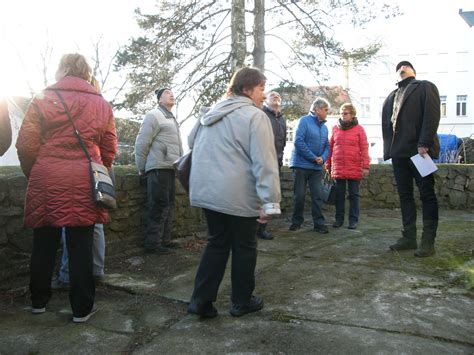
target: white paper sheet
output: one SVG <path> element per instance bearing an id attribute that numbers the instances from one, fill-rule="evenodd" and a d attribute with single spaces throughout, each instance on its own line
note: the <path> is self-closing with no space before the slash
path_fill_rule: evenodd
<path id="1" fill-rule="evenodd" d="M 432 161 L 431 157 L 427 154 L 424 156 L 419 155 L 421 154 L 417 154 L 413 156 L 412 155 L 411 159 L 421 176 L 424 177 L 434 172 L 438 169 L 434 162 Z"/>

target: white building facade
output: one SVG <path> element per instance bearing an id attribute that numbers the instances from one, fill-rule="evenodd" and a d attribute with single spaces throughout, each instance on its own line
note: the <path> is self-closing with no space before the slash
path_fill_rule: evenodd
<path id="1" fill-rule="evenodd" d="M 438 134 L 454 134 L 459 138 L 474 136 L 474 27 L 469 27 L 459 14 L 459 6 L 462 7 L 461 1 L 457 0 L 452 3 L 438 3 L 426 0 L 413 1 L 405 0 L 398 0 L 403 16 L 380 22 L 377 29 L 383 44 L 381 51 L 371 63 L 365 66 L 355 67 L 350 63 L 341 69 L 341 74 L 333 76 L 340 82 L 331 82 L 331 85 L 341 85 L 349 94 L 351 101 L 357 109 L 359 123 L 365 128 L 369 142 L 369 153 L 373 163 L 381 163 L 383 154 L 381 123 L 382 104 L 390 92 L 396 88 L 397 78 L 395 68 L 400 61 L 407 60 L 415 67 L 418 80 L 429 80 L 437 86 L 440 94 L 441 116 Z M 292 145 L 292 123 L 288 124 L 290 131 L 284 159 L 286 163 L 291 155 Z M 330 132 L 337 119 L 333 116 L 329 118 L 327 124 Z M 466 6 L 473 7 L 472 2 L 465 1 Z M 338 108 L 333 108 L 333 114 L 338 114 Z M 370 34 L 371 38 L 375 36 L 373 28 Z M 464 10 L 474 10 L 467 7 Z"/>
<path id="2" fill-rule="evenodd" d="M 395 27 L 387 38 L 388 45 L 384 46 L 377 58 L 369 65 L 359 68 L 355 68 L 349 64 L 345 69 L 345 87 L 349 93 L 352 102 L 358 109 L 358 120 L 366 130 L 371 148 L 372 162 L 381 161 L 382 154 L 381 121 L 382 104 L 389 93 L 396 88 L 396 78 L 395 67 L 401 60 L 408 60 L 415 68 L 418 80 L 430 80 L 439 88 L 441 116 L 438 134 L 455 134 L 458 138 L 474 136 L 474 28 L 470 28 L 454 9 L 445 13 L 438 11 L 432 17 L 422 22 L 419 13 L 414 13 L 398 24 L 398 27 L 410 27 L 411 33 L 399 32 Z"/>

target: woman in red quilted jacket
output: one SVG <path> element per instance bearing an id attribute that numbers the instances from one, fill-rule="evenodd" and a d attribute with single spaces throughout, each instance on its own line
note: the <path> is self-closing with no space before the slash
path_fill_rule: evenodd
<path id="1" fill-rule="evenodd" d="M 74 322 L 85 322 L 97 310 L 94 306 L 95 290 L 93 275 L 92 246 L 94 223 L 107 223 L 108 216 L 107 211 L 96 206 L 92 198 L 88 158 L 80 145 L 64 108 L 55 91 L 58 91 L 63 98 L 77 129 L 87 148 L 92 160 L 111 168 L 117 149 L 117 139 L 112 108 L 91 84 L 92 70 L 85 58 L 79 54 L 66 54 L 61 58 L 56 75 L 57 83 L 48 87 L 35 97 L 30 104 L 21 127 L 16 145 L 21 167 L 28 180 L 24 216 L 24 226 L 33 228 L 33 247 L 30 268 L 30 286 L 33 314 L 45 313 L 45 308 L 51 296 L 51 281 L 55 263 L 56 251 L 60 243 L 62 226 L 66 227 L 66 244 L 69 255 L 70 275 L 70 298 Z"/>
<path id="2" fill-rule="evenodd" d="M 330 141 L 330 151 L 328 159 L 326 163 L 326 169 L 330 172 L 331 176 L 336 182 L 336 211 L 335 220 L 333 227 L 338 228 L 343 225 L 345 213 L 345 203 L 346 185 L 348 186 L 349 198 L 349 229 L 356 229 L 359 216 L 359 190 L 360 180 L 369 174 L 369 166 L 370 162 L 368 152 L 368 144 L 365 131 L 362 126 L 358 124 L 355 107 L 349 103 L 344 103 L 340 109 L 341 116 L 337 125 L 333 127 L 332 134 Z"/>

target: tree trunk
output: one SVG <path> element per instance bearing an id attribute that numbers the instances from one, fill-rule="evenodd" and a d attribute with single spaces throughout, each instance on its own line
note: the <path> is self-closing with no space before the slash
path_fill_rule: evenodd
<path id="1" fill-rule="evenodd" d="M 231 35 L 232 45 L 231 54 L 232 72 L 234 72 L 238 69 L 244 66 L 246 54 L 246 44 L 245 21 L 245 0 L 232 0 L 231 15 L 231 24 L 232 22 L 231 31 Z"/>
<path id="2" fill-rule="evenodd" d="M 254 0 L 254 40 L 253 61 L 253 65 L 263 71 L 264 71 L 265 57 L 265 27 L 264 23 L 265 13 L 265 0 Z"/>

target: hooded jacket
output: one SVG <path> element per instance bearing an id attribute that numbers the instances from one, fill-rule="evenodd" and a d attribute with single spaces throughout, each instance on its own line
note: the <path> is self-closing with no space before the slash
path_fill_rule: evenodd
<path id="1" fill-rule="evenodd" d="M 280 187 L 278 165 L 275 149 L 268 149 L 274 145 L 274 138 L 271 125 L 267 117 L 263 111 L 255 106 L 252 100 L 243 96 L 232 96 L 216 105 L 202 117 L 189 136 L 189 146 L 193 149 L 190 182 L 190 195 L 191 205 L 231 215 L 243 217 L 251 217 L 258 216 L 261 208 L 268 214 L 280 214 Z"/>
<path id="2" fill-rule="evenodd" d="M 106 223 L 108 215 L 105 209 L 97 207 L 92 198 L 89 162 L 75 135 L 74 130 L 63 107 L 54 90 L 59 90 L 70 112 L 76 127 L 80 134 L 93 161 L 111 168 L 117 149 L 117 140 L 114 119 L 111 107 L 88 81 L 75 77 L 67 76 L 45 90 L 34 98 L 28 108 L 20 130 L 16 145 L 21 167 L 28 179 L 24 217 L 25 226 L 35 228 L 47 226 L 55 227 L 74 226 L 89 226 L 96 223 Z"/>

